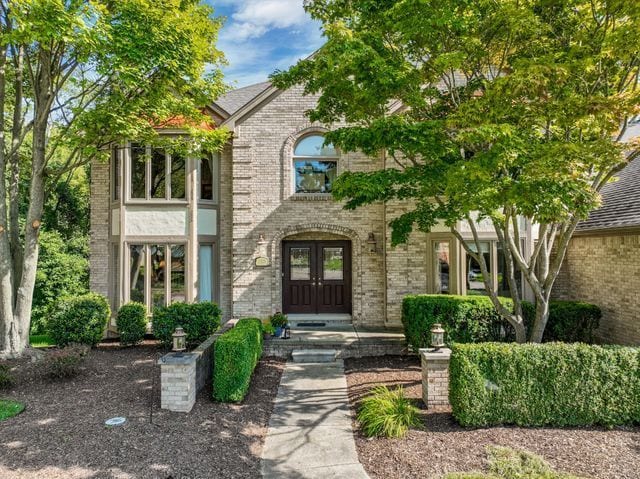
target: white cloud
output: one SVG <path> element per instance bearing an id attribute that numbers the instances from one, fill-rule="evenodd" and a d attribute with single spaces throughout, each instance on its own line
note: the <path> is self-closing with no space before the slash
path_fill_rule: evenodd
<path id="1" fill-rule="evenodd" d="M 304 10 L 302 0 L 242 0 L 237 2 L 228 2 L 229 5 L 234 5 L 235 11 L 231 16 L 231 22 L 223 32 L 223 36 L 229 40 L 241 41 L 260 37 L 270 30 L 304 26 L 312 22 Z"/>

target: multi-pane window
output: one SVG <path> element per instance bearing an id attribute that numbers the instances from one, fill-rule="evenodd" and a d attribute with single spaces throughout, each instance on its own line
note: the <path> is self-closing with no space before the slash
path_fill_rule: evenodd
<path id="1" fill-rule="evenodd" d="M 133 143 L 130 149 L 129 191 L 131 199 L 181 200 L 186 198 L 186 160 L 180 153 L 170 153 L 162 149 L 152 148 Z"/>
<path id="2" fill-rule="evenodd" d="M 479 241 L 480 251 L 486 265 L 490 283 L 496 290 L 499 296 L 510 297 L 510 293 L 505 254 L 499 241 Z M 484 279 L 479 263 L 472 256 L 467 253 L 465 262 L 466 266 L 466 292 L 471 295 L 475 294 L 486 295 Z M 515 280 L 518 291 L 522 294 L 522 272 L 515 266 Z M 473 252 L 479 252 L 475 242 L 468 242 L 467 245 Z"/>
<path id="3" fill-rule="evenodd" d="M 295 184 L 294 189 L 295 193 L 330 193 L 332 190 L 332 186 L 337 174 L 338 154 L 332 144 L 326 144 L 323 136 L 315 135 L 305 137 L 298 142 L 294 150 L 293 160 L 295 175 L 294 180 Z"/>
<path id="4" fill-rule="evenodd" d="M 485 285 L 485 279 L 479 263 L 474 257 L 467 253 L 466 258 L 466 278 L 467 294 L 478 294 L 482 295 L 486 294 Z M 490 277 L 493 269 L 492 267 L 491 242 L 487 241 L 480 241 L 479 243 L 480 251 L 474 241 L 466 244 L 474 253 L 479 254 L 484 258 L 484 262 L 488 273 Z"/>
<path id="5" fill-rule="evenodd" d="M 186 249 L 184 245 L 149 244 L 134 244 L 129 247 L 129 300 L 146 304 L 150 311 L 156 306 L 164 306 L 173 302 L 186 300 Z"/>

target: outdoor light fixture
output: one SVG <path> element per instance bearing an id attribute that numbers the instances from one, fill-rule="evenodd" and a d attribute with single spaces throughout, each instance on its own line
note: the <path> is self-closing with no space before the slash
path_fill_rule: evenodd
<path id="1" fill-rule="evenodd" d="M 266 242 L 265 238 L 263 234 L 259 234 L 258 240 L 257 243 L 258 245 L 262 245 L 266 244 Z"/>
<path id="2" fill-rule="evenodd" d="M 367 243 L 369 250 L 370 253 L 376 253 L 377 247 L 375 236 L 373 232 L 370 232 L 368 236 Z"/>
<path id="3" fill-rule="evenodd" d="M 181 354 L 186 350 L 186 335 L 182 327 L 177 327 L 172 335 L 173 341 L 173 346 L 172 351 L 176 353 Z"/>
<path id="4" fill-rule="evenodd" d="M 283 339 L 290 339 L 291 337 L 291 328 L 287 325 L 286 327 L 285 325 Z"/>
<path id="5" fill-rule="evenodd" d="M 435 323 L 430 330 L 431 334 L 431 345 L 435 350 L 439 350 L 441 348 L 445 346 L 444 341 L 444 337 L 445 331 L 440 323 Z"/>

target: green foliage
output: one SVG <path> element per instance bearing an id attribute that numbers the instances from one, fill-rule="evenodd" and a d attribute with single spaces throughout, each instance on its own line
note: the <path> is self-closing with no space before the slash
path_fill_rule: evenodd
<path id="1" fill-rule="evenodd" d="M 231 329 L 218 338 L 214 346 L 213 396 L 215 400 L 223 402 L 238 402 L 243 400 L 249 389 L 252 374 L 262 354 L 262 332 L 260 319 L 246 318 L 238 321 L 235 327 Z"/>
<path id="2" fill-rule="evenodd" d="M 30 335 L 29 339 L 29 343 L 31 347 L 36 348 L 44 348 L 48 347 L 55 346 L 55 342 L 53 340 L 49 335 L 45 334 L 39 335 Z"/>
<path id="3" fill-rule="evenodd" d="M 270 321 L 271 325 L 275 328 L 280 327 L 285 327 L 288 322 L 288 316 L 280 312 L 277 312 L 270 317 Z"/>
<path id="4" fill-rule="evenodd" d="M 454 416 L 461 425 L 477 427 L 504 424 L 514 424 L 522 426 L 582 426 L 601 425 L 608 426 L 639 423 L 640 419 L 640 354 L 640 348 L 609 347 L 556 343 L 518 345 L 498 343 L 454 344 L 450 366 L 450 400 Z"/>
<path id="5" fill-rule="evenodd" d="M 145 304 L 134 302 L 130 302 L 120 307 L 117 314 L 116 321 L 117 328 L 120 338 L 121 345 L 136 345 L 142 341 L 146 332 L 147 320 L 147 310 Z"/>
<path id="6" fill-rule="evenodd" d="M 35 334 L 43 334 L 46 330 L 46 321 L 55 311 L 56 302 L 63 297 L 83 295 L 88 292 L 88 238 L 84 236 L 66 239 L 59 233 L 55 231 L 43 231 L 40 235 L 40 248 L 34 293 L 33 298 L 31 332 Z"/>
<path id="7" fill-rule="evenodd" d="M 25 408 L 24 404 L 20 403 L 16 401 L 8 400 L 4 400 L 0 399 L 0 422 L 7 419 L 17 415 L 21 413 Z"/>
<path id="8" fill-rule="evenodd" d="M 397 438 L 405 436 L 410 427 L 417 427 L 421 425 L 419 409 L 413 405 L 411 400 L 405 397 L 403 388 L 401 387 L 391 390 L 384 386 L 377 386 L 362 401 L 357 417 L 364 434 L 369 437 L 376 437 L 380 436 Z"/>
<path id="9" fill-rule="evenodd" d="M 526 451 L 517 451 L 510 448 L 502 447 L 488 447 L 489 463 L 489 473 L 454 473 L 446 475 L 444 479 L 578 479 L 577 477 L 569 474 L 555 472 L 541 457 Z"/>
<path id="10" fill-rule="evenodd" d="M 57 311 L 48 323 L 49 334 L 57 346 L 66 346 L 73 343 L 95 346 L 102 338 L 111 314 L 110 308 L 107 300 L 104 296 L 94 293 L 90 293 L 82 296 L 61 299 L 57 306 Z"/>
<path id="11" fill-rule="evenodd" d="M 86 345 L 76 344 L 71 344 L 63 348 L 49 351 L 45 359 L 45 365 L 47 373 L 51 378 L 58 379 L 64 379 L 74 377 L 80 372 L 80 368 L 84 360 L 88 353 L 89 349 Z"/>
<path id="12" fill-rule="evenodd" d="M 548 342 L 552 341 L 575 342 L 594 343 L 594 332 L 599 326 L 602 315 L 601 309 L 597 306 L 589 303 L 573 301 L 551 301 L 549 309 L 549 317 L 543 340 Z M 532 325 L 535 309 L 531 303 L 523 303 L 523 310 L 525 322 L 528 326 Z"/>
<path id="13" fill-rule="evenodd" d="M 262 330 L 264 334 L 269 335 L 274 335 L 275 333 L 275 328 L 271 322 L 270 320 L 266 320 L 262 322 Z"/>
<path id="14" fill-rule="evenodd" d="M 403 298 L 402 319 L 406 338 L 409 345 L 415 350 L 430 346 L 430 330 L 434 323 L 441 323 L 446 331 L 445 339 L 448 344 L 456 342 L 463 343 L 473 343 L 491 341 L 514 341 L 515 335 L 512 326 L 497 313 L 489 298 L 484 296 L 426 295 L 410 295 Z M 544 341 L 582 342 L 592 343 L 601 317 L 601 311 L 599 307 L 588 303 L 568 301 L 551 301 L 550 306 L 550 314 L 544 337 Z M 525 302 L 523 306 L 525 325 L 530 329 L 533 324 L 535 309 L 533 305 Z M 512 299 L 501 298 L 502 303 L 509 309 L 513 309 Z"/>
<path id="15" fill-rule="evenodd" d="M 153 312 L 153 333 L 156 338 L 160 340 L 165 347 L 171 346 L 172 342 L 172 335 L 175 331 L 176 327 L 180 326 L 184 329 L 188 346 L 195 346 L 203 342 L 219 328 L 221 319 L 221 312 L 217 304 L 211 302 L 189 303 L 177 302 L 165 307 L 156 307 Z"/>
<path id="16" fill-rule="evenodd" d="M 0 364 L 0 390 L 8 389 L 12 387 L 15 381 L 13 376 L 8 366 Z"/>

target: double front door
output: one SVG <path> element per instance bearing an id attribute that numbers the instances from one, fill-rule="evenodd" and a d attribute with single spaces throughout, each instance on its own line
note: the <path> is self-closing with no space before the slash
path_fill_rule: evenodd
<path id="1" fill-rule="evenodd" d="M 283 243 L 283 309 L 285 313 L 306 314 L 351 313 L 351 245 L 349 241 L 289 241 Z"/>

